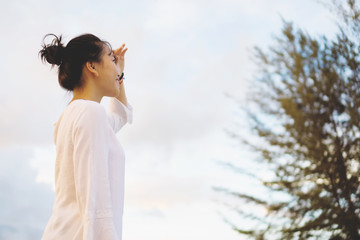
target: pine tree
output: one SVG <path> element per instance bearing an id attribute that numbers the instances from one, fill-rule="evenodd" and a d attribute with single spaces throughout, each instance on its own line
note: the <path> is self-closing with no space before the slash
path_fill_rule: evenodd
<path id="1" fill-rule="evenodd" d="M 246 202 L 265 207 L 268 213 L 258 220 L 263 222 L 253 229 L 242 229 L 235 226 L 235 230 L 254 239 L 268 239 L 270 235 L 276 235 L 278 239 L 345 239 L 360 240 L 360 67 L 359 9 L 355 0 L 348 0 L 347 2 L 333 1 L 331 7 L 340 17 L 339 31 L 332 40 L 324 36 L 313 37 L 299 29 L 295 29 L 292 23 L 285 22 L 281 34 L 276 39 L 276 43 L 265 51 L 255 47 L 255 57 L 259 70 L 250 94 L 252 106 L 247 108 L 247 115 L 251 121 L 251 128 L 258 138 L 256 142 L 243 141 L 261 154 L 261 159 L 274 170 L 274 179 L 267 181 L 260 179 L 265 187 L 272 192 L 283 193 L 290 197 L 284 200 L 272 201 L 224 189 L 218 189 L 229 193 Z"/>

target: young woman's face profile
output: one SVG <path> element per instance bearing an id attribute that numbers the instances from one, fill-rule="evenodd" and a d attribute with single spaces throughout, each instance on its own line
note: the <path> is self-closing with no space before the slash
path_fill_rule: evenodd
<path id="1" fill-rule="evenodd" d="M 103 92 L 104 96 L 115 97 L 119 95 L 120 93 L 120 85 L 118 79 L 120 75 L 121 75 L 119 66 L 116 63 L 115 58 L 113 54 L 113 52 L 108 46 L 104 44 L 103 50 L 102 52 L 101 61 L 97 66 L 97 70 L 99 74 L 99 80 L 97 84 L 101 91 Z"/>

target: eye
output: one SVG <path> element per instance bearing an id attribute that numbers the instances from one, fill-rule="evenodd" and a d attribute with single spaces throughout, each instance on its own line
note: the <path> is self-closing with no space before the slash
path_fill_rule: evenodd
<path id="1" fill-rule="evenodd" d="M 113 55 L 113 62 L 116 63 L 116 59 Z"/>

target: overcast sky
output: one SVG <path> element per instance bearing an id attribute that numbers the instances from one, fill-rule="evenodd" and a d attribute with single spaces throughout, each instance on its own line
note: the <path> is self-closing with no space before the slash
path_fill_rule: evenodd
<path id="1" fill-rule="evenodd" d="M 225 129 L 235 130 L 244 123 L 236 102 L 225 96 L 230 94 L 242 104 L 249 83 L 256 69 L 250 59 L 250 50 L 255 46 L 267 47 L 272 41 L 272 35 L 280 33 L 282 17 L 312 34 L 332 34 L 336 28 L 331 14 L 314 0 L 173 0 L 103 1 L 51 1 L 47 0 L 31 1 L 22 0 L 12 1 L 0 0 L 0 72 L 1 76 L 0 103 L 0 239 L 39 239 L 50 216 L 55 194 L 53 189 L 54 179 L 55 149 L 53 142 L 53 125 L 71 98 L 71 94 L 61 89 L 57 82 L 56 70 L 41 62 L 38 56 L 43 36 L 48 33 L 63 34 L 65 43 L 80 34 L 90 32 L 110 42 L 115 49 L 125 42 L 129 49 L 126 54 L 125 79 L 128 100 L 134 108 L 134 121 L 132 125 L 126 125 L 118 135 L 126 155 L 126 180 L 123 240 L 155 240 L 244 239 L 223 221 L 222 215 L 228 216 L 239 226 L 246 226 L 246 222 L 236 217 L 224 204 L 229 198 L 211 189 L 216 185 L 260 195 L 264 194 L 252 179 L 235 173 L 218 162 L 228 162 L 253 171 L 256 167 L 251 163 L 255 155 L 248 152 L 226 134 Z"/>

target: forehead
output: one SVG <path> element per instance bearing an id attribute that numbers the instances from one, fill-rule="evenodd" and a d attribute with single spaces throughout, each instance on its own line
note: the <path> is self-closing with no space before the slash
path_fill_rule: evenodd
<path id="1" fill-rule="evenodd" d="M 104 44 L 103 42 L 103 50 L 104 54 L 111 55 L 113 54 L 112 48 L 111 48 L 110 44 L 109 44 L 105 42 Z"/>
<path id="2" fill-rule="evenodd" d="M 112 54 L 112 49 L 108 46 L 109 45 L 103 44 L 103 48 L 102 52 L 104 52 L 101 54 L 108 55 Z"/>

